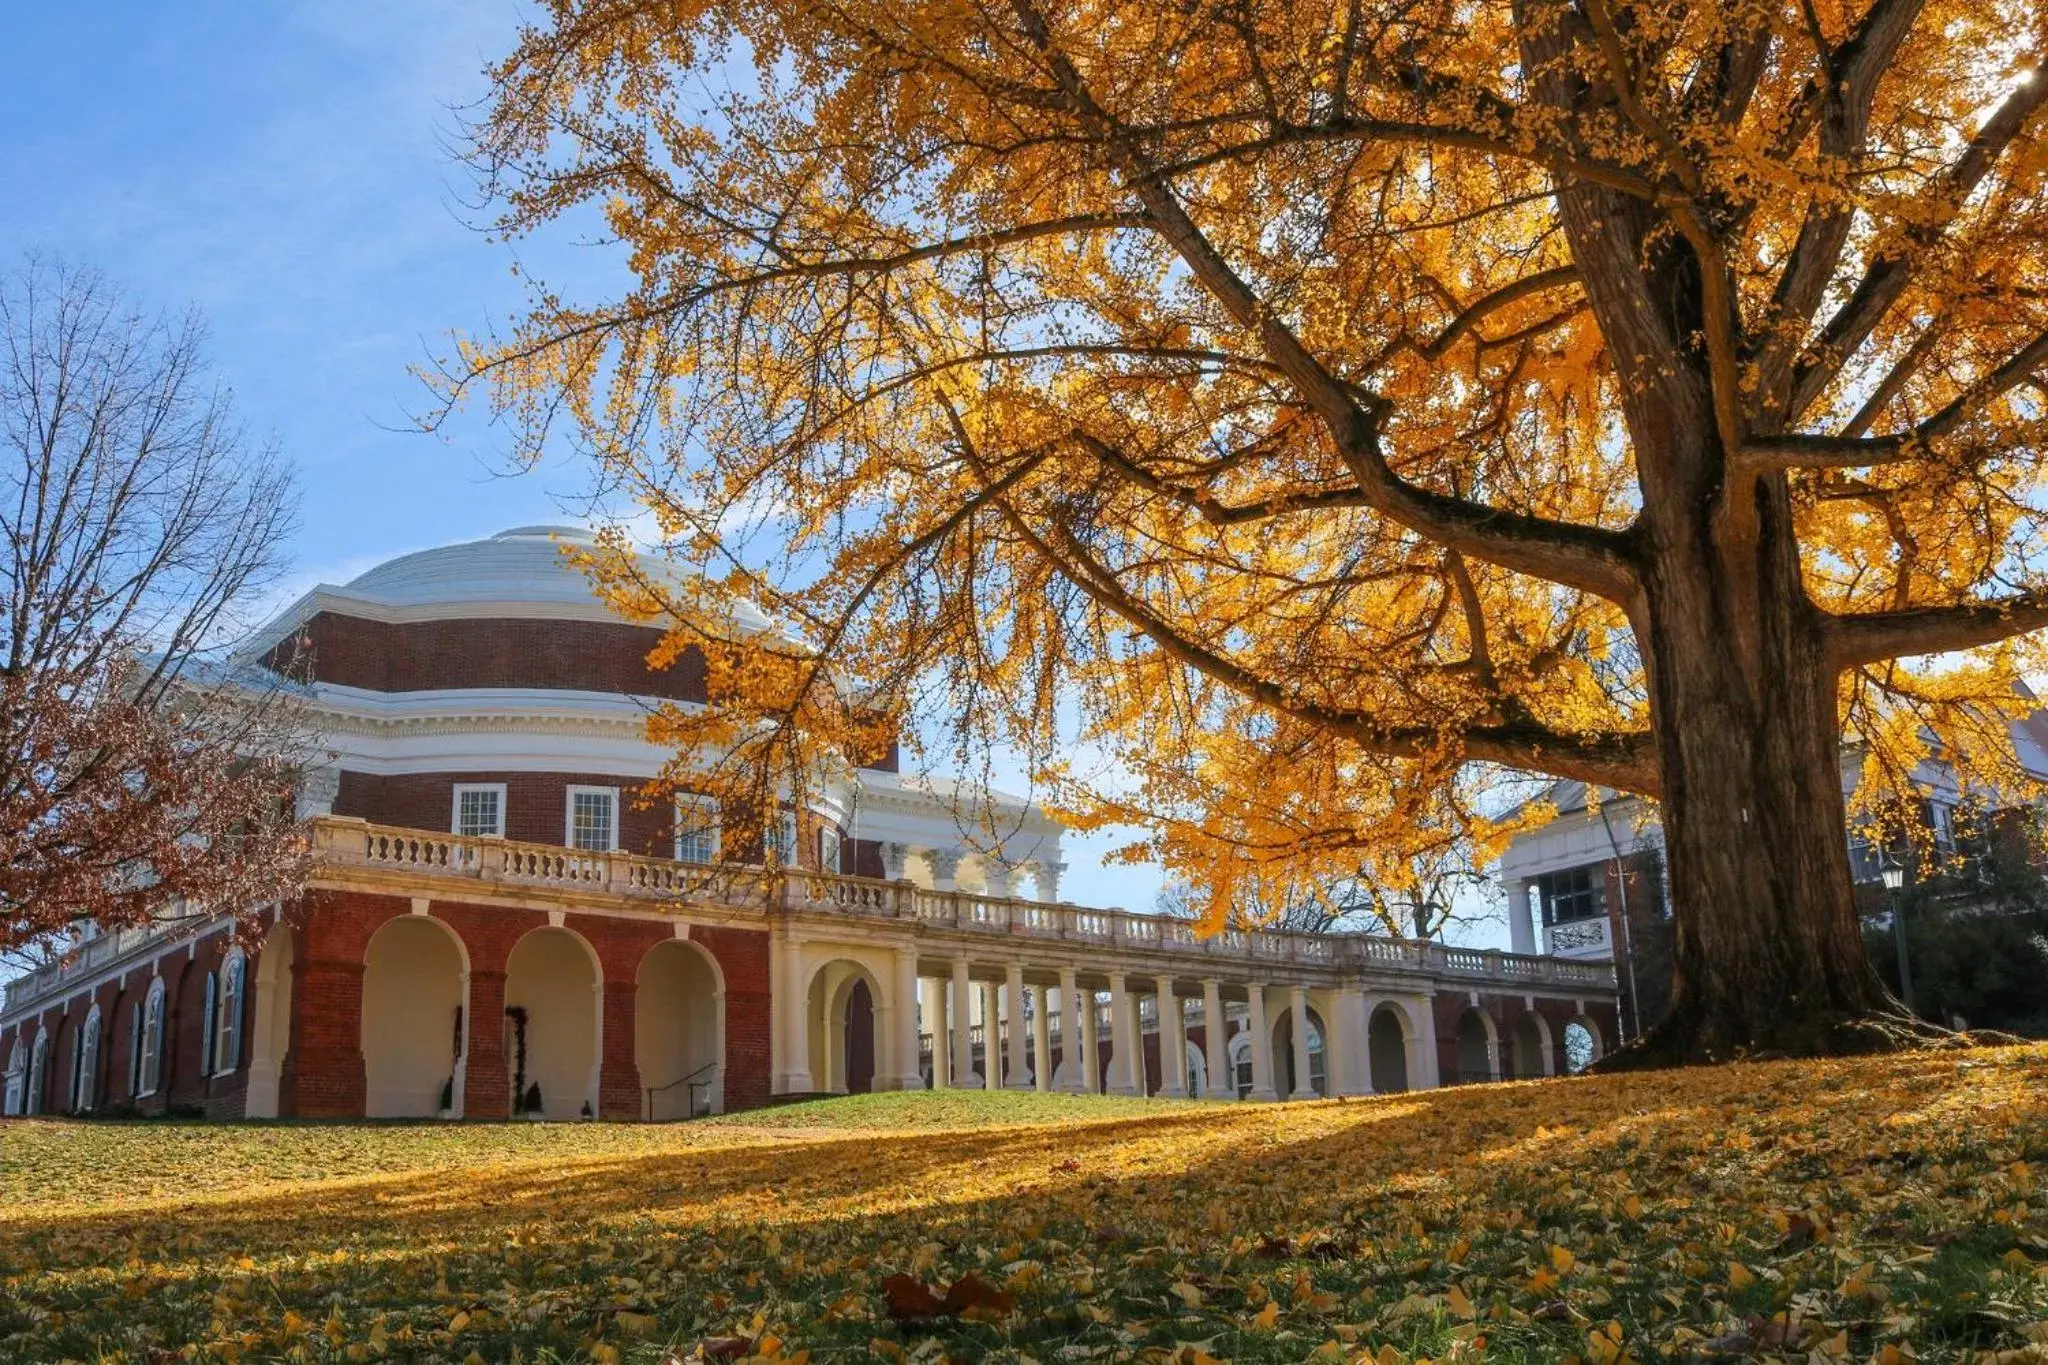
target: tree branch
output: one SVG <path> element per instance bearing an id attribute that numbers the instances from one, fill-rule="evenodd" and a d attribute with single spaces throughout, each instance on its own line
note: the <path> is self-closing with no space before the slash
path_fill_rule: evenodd
<path id="1" fill-rule="evenodd" d="M 1946 175 L 1922 195 L 1947 207 L 1936 220 L 1912 227 L 1907 234 L 1908 248 L 1899 254 L 1879 256 L 1827 324 L 1802 363 L 1796 367 L 1785 419 L 1793 422 L 1809 407 L 1876 327 L 1913 278 L 1916 252 L 1939 240 L 2001 154 L 2048 97 L 2048 73 L 2035 73 L 2007 96 Z"/>
<path id="2" fill-rule="evenodd" d="M 1242 326 L 1258 337 L 1264 350 L 1322 418 L 1369 506 L 1420 534 L 1484 560 L 1619 601 L 1633 591 L 1636 579 L 1631 540 L 1624 534 L 1509 514 L 1410 485 L 1393 471 L 1381 449 L 1378 425 L 1387 404 L 1377 397 L 1362 405 L 1351 388 L 1329 373 L 1193 222 L 1159 170 L 1148 165 L 1114 118 L 1095 99 L 1070 59 L 1053 44 L 1046 24 L 1030 0 L 1013 0 L 1013 8 L 1026 34 L 1072 102 L 1077 114 L 1100 130 L 1154 226 L 1211 296 Z"/>
<path id="3" fill-rule="evenodd" d="M 2001 367 L 1969 387 L 1944 408 L 1905 432 L 1876 437 L 1804 435 L 1794 434 L 1754 439 L 1743 446 L 1744 461 L 1760 468 L 1842 469 L 1901 463 L 1925 456 L 1930 441 L 1946 436 L 1983 405 L 2031 379 L 2034 370 L 2048 361 L 2048 331 L 2043 332 Z"/>
<path id="4" fill-rule="evenodd" d="M 1651 737 L 1645 732 L 1574 737 L 1530 721 L 1443 729 L 1385 725 L 1364 712 L 1330 707 L 1291 696 L 1281 686 L 1178 631 L 1128 591 L 1063 522 L 1055 522 L 1050 533 L 1059 543 L 1057 548 L 1036 532 L 1007 500 L 1003 504 L 1012 528 L 1095 602 L 1137 630 L 1172 659 L 1251 700 L 1336 734 L 1370 752 L 1411 759 L 1461 758 L 1532 769 L 1654 796 L 1657 787 Z"/>
<path id="5" fill-rule="evenodd" d="M 1892 658 L 1942 653 L 1980 647 L 2048 627 L 2048 589 L 2032 590 L 1989 602 L 1911 608 L 1882 612 L 1832 616 L 1826 623 L 1830 663 L 1835 671 Z"/>

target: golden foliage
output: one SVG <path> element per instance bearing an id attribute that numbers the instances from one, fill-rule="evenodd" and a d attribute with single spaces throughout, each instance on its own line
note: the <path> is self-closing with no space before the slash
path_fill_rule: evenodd
<path id="1" fill-rule="evenodd" d="M 2041 134 L 2043 9 L 2029 0 L 1876 0 L 1868 4 L 1269 0 L 1258 5 L 936 0 L 552 1 L 504 64 L 476 149 L 512 235 L 594 207 L 630 256 L 632 290 L 592 305 L 537 291 L 525 322 L 460 354 L 447 371 L 450 402 L 483 384 L 534 454 L 566 420 L 612 480 L 651 509 L 664 551 L 705 578 L 653 585 L 615 541 L 594 565 L 608 594 L 706 652 L 719 704 L 661 716 L 659 739 L 735 759 L 761 801 L 912 721 L 964 752 L 1007 742 L 1084 819 L 1156 821 L 1156 851 L 1221 907 L 1244 880 L 1386 879 L 1457 837 L 1498 846 L 1471 763 L 1504 764 L 1655 794 L 1670 733 L 1653 724 L 1680 675 L 1749 660 L 1689 706 L 1727 705 L 1737 740 L 1815 708 L 1766 709 L 1796 641 L 1813 697 L 1832 685 L 1874 777 L 1898 784 L 1930 747 L 2017 796 L 2000 727 L 2030 648 L 2008 638 L 2040 623 L 2042 361 L 2048 357 L 2048 157 Z M 1896 660 L 1965 647 L 1981 652 L 1947 673 Z M 756 608 L 790 625 L 786 644 L 743 626 Z M 1641 661 L 1655 647 L 1691 650 L 1655 677 Z M 1129 780 L 1105 781 L 1075 754 L 1102 754 Z"/>
<path id="2" fill-rule="evenodd" d="M 1754 1064 L 1653 1075 L 1463 1088 L 1362 1100 L 1259 1107 L 948 1093 L 857 1097 L 685 1126 L 9 1124 L 0 1183 L 0 1356 L 8 1360 L 611 1361 L 726 1359 L 1475 1362 L 1490 1358 L 1636 1362 L 1739 1356 L 1827 1361 L 2033 1359 L 2048 1324 L 2048 1232 L 2039 1169 L 2048 1158 L 2048 1051 L 2037 1048 L 1842 1063 Z"/>

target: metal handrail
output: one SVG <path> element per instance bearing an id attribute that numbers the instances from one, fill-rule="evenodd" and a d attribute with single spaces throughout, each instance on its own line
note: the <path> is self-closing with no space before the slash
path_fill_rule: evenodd
<path id="1" fill-rule="evenodd" d="M 708 1114 L 711 1081 L 698 1079 L 717 1069 L 719 1063 L 714 1060 L 683 1077 L 658 1087 L 644 1087 L 643 1112 L 646 1121 L 653 1121 L 653 1097 L 657 1094 L 664 1094 L 680 1086 L 689 1085 L 688 1118 L 694 1119 Z M 699 1090 L 704 1094 L 704 1108 L 700 1111 L 697 1101 Z"/>

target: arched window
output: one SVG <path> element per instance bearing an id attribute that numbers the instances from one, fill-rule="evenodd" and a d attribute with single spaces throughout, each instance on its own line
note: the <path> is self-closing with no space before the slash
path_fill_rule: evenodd
<path id="1" fill-rule="evenodd" d="M 1205 1095 L 1207 1088 L 1206 1061 L 1200 1048 L 1192 1046 L 1185 1047 L 1187 1066 L 1187 1077 L 1188 1095 L 1197 1097 Z"/>
<path id="2" fill-rule="evenodd" d="M 31 1055 L 24 1109 L 25 1114 L 34 1115 L 42 1113 L 48 1052 L 48 1034 L 46 1029 L 39 1030 Z"/>
<path id="3" fill-rule="evenodd" d="M 10 1053 L 5 1076 L 4 1108 L 0 1109 L 6 1116 L 14 1116 L 23 1113 L 27 1063 L 27 1045 L 18 1035 Z"/>
<path id="4" fill-rule="evenodd" d="M 246 959 L 238 947 L 231 951 L 219 974 L 219 985 L 215 1002 L 214 1041 L 212 1051 L 213 1075 L 225 1075 L 234 1072 L 240 1061 L 245 995 Z"/>
<path id="5" fill-rule="evenodd" d="M 74 1112 L 83 1113 L 91 1111 L 95 1103 L 95 1084 L 98 1066 L 101 1026 L 102 1021 L 100 1008 L 96 1003 L 88 1010 L 77 1046 L 72 1091 L 72 1108 Z"/>
<path id="6" fill-rule="evenodd" d="M 135 1096 L 139 1098 L 151 1095 L 157 1090 L 160 1080 L 166 992 L 163 980 L 159 977 L 152 980 L 143 1005 L 138 1014 L 139 1024 L 136 1050 Z"/>
<path id="7" fill-rule="evenodd" d="M 1231 1036 L 1228 1049 L 1237 1096 L 1241 1099 L 1249 1096 L 1254 1086 L 1254 1071 L 1251 1034 L 1245 1030 L 1241 1030 Z"/>

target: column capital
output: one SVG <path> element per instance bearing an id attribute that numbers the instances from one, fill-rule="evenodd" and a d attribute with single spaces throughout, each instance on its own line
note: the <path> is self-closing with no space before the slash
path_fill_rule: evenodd
<path id="1" fill-rule="evenodd" d="M 957 850 L 925 849 L 924 855 L 930 868 L 934 887 L 939 890 L 954 890 L 961 856 Z"/>
<path id="2" fill-rule="evenodd" d="M 880 854 L 886 880 L 902 881 L 906 875 L 908 858 L 915 850 L 909 845 L 901 842 L 885 841 L 879 845 Z"/>

